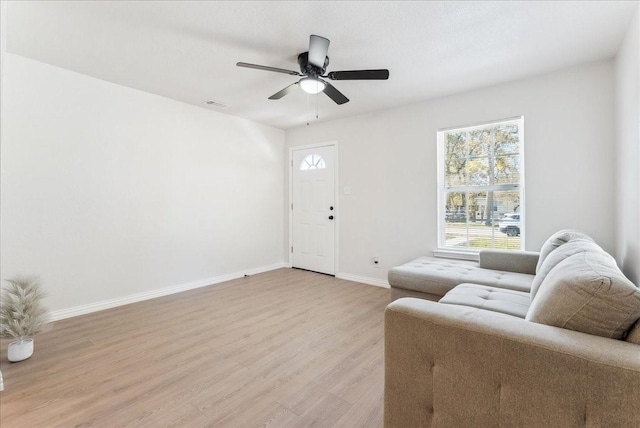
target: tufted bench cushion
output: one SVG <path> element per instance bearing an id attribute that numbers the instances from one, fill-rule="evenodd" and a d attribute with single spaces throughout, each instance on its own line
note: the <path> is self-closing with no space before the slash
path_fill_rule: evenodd
<path id="1" fill-rule="evenodd" d="M 446 294 L 439 302 L 441 303 L 466 306 L 512 315 L 521 318 L 525 318 L 530 305 L 530 293 L 467 283 L 458 285 Z"/>
<path id="2" fill-rule="evenodd" d="M 477 262 L 457 260 L 453 260 L 423 256 L 403 265 L 392 268 L 389 272 L 388 279 L 393 292 L 397 289 L 396 295 L 392 294 L 392 298 L 401 297 L 405 295 L 418 297 L 421 293 L 427 296 L 433 296 L 431 300 L 437 300 L 456 286 L 463 283 L 471 283 L 525 292 L 529 292 L 534 275 L 480 268 Z"/>

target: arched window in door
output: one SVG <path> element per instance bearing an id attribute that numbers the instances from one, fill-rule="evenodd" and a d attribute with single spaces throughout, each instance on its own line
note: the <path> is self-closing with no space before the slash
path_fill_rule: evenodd
<path id="1" fill-rule="evenodd" d="M 324 160 L 320 155 L 316 154 L 310 154 L 303 159 L 299 167 L 300 170 L 325 169 L 326 167 Z"/>

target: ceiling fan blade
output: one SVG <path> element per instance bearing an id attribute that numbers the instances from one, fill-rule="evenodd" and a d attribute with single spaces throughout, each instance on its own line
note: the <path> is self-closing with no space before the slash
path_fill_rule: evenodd
<path id="1" fill-rule="evenodd" d="M 342 71 L 335 71 L 328 73 L 326 77 L 332 80 L 387 80 L 389 77 L 389 71 L 386 69 L 378 69 L 376 70 L 364 70 Z"/>
<path id="2" fill-rule="evenodd" d="M 278 68 L 272 67 L 253 64 L 241 62 L 239 62 L 235 65 L 242 67 L 261 70 L 282 73 L 291 75 L 302 76 L 299 72 Z"/>
<path id="3" fill-rule="evenodd" d="M 330 42 L 329 40 L 323 37 L 315 35 L 311 35 L 310 38 L 309 45 L 308 62 L 312 65 L 318 68 L 323 69 L 329 46 Z"/>
<path id="4" fill-rule="evenodd" d="M 337 104 L 340 105 L 345 103 L 349 101 L 350 100 L 337 89 L 329 83 L 327 82 L 323 82 L 327 85 L 326 86 L 323 92 Z"/>
<path id="5" fill-rule="evenodd" d="M 280 91 L 269 97 L 268 99 L 275 100 L 280 99 L 291 92 L 296 89 L 296 87 L 299 83 L 300 82 L 296 82 L 286 87 Z"/>

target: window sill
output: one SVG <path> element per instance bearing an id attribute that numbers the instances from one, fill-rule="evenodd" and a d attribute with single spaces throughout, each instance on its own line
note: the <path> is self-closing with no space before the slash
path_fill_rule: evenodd
<path id="1" fill-rule="evenodd" d="M 470 250 L 466 251 L 464 250 L 442 249 L 438 249 L 433 251 L 433 257 L 443 258 L 463 260 L 475 261 L 479 261 L 479 251 Z"/>

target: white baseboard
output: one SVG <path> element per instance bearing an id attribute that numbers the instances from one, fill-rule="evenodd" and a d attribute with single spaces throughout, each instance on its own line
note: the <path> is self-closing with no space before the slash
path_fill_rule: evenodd
<path id="1" fill-rule="evenodd" d="M 246 275 L 252 275 L 277 269 L 288 266 L 285 262 L 276 264 L 220 276 L 190 282 L 155 290 L 130 295 L 122 297 L 55 311 L 51 312 L 50 317 L 51 322 L 99 311 L 115 307 L 160 297 L 223 282 L 243 277 Z"/>
<path id="2" fill-rule="evenodd" d="M 336 273 L 336 278 L 357 282 L 384 288 L 390 288 L 388 281 L 380 279 L 367 277 L 356 275 L 344 273 Z"/>

